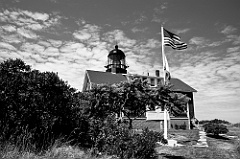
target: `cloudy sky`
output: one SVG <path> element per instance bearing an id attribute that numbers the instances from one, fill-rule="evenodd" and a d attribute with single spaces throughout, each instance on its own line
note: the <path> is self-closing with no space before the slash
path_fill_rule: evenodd
<path id="1" fill-rule="evenodd" d="M 188 49 L 181 51 L 176 51 L 166 47 L 165 51 L 170 67 L 172 77 L 179 78 L 199 91 L 195 95 L 195 101 L 196 117 L 200 120 L 205 120 L 218 118 L 232 122 L 240 122 L 240 13 L 239 9 L 240 5 L 240 0 L 141 0 L 0 0 L 0 62 L 10 58 L 20 58 L 35 69 L 42 71 L 50 71 L 57 72 L 61 78 L 73 87 L 81 91 L 82 87 L 84 74 L 86 69 L 104 71 L 107 59 L 108 52 L 112 50 L 117 42 L 122 51 L 126 54 L 129 73 L 146 74 L 154 75 L 155 70 L 162 69 L 160 27 L 162 25 L 167 29 L 181 36 L 181 39 L 188 44 Z"/>

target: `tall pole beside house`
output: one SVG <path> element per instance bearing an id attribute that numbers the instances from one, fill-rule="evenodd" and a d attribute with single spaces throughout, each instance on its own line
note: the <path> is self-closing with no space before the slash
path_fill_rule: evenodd
<path id="1" fill-rule="evenodd" d="M 165 56 L 164 49 L 164 34 L 163 27 L 161 27 L 161 45 L 162 51 L 161 49 L 162 53 L 162 59 L 163 65 L 163 69 L 164 77 L 163 75 L 164 84 L 165 86 L 165 81 L 166 81 L 165 77 L 165 73 L 164 64 L 165 66 L 164 57 Z"/>
<path id="2" fill-rule="evenodd" d="M 181 38 L 177 35 L 169 31 L 168 31 L 162 27 L 161 26 L 161 30 L 162 52 L 163 68 L 164 78 L 164 85 L 168 84 L 169 83 L 171 78 L 170 73 L 169 67 L 166 56 L 165 55 L 164 50 L 164 46 L 170 46 L 175 50 L 182 50 L 187 48 L 187 44 L 181 41 Z M 166 103 L 164 106 L 164 138 L 167 139 L 167 116 Z"/>
<path id="3" fill-rule="evenodd" d="M 165 67 L 166 67 L 165 64 L 165 60 L 164 56 L 165 58 L 164 49 L 164 34 L 163 27 L 161 27 L 161 41 L 162 47 L 161 45 L 162 49 L 162 54 L 163 68 L 163 75 L 164 73 L 163 78 L 164 82 L 163 83 L 165 86 L 166 82 L 166 76 L 165 78 L 166 74 L 164 66 Z M 164 139 L 167 139 L 167 128 L 168 130 L 167 125 L 167 111 L 165 107 L 167 105 L 164 105 Z"/>

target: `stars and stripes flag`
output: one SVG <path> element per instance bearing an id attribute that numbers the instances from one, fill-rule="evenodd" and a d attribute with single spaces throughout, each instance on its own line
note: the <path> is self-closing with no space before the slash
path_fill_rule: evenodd
<path id="1" fill-rule="evenodd" d="M 164 45 L 169 46 L 170 46 L 174 49 L 178 50 L 182 50 L 187 48 L 187 44 L 181 41 L 181 38 L 177 35 L 163 28 L 163 33 L 164 39 L 163 41 Z"/>

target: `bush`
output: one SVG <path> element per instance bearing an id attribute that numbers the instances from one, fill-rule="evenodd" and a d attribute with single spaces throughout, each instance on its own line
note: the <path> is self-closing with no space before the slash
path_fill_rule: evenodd
<path id="1" fill-rule="evenodd" d="M 199 121 L 199 124 L 206 124 L 210 123 L 223 124 L 231 124 L 227 121 L 218 119 L 213 119 L 215 120 L 205 120 Z"/>
<path id="2" fill-rule="evenodd" d="M 95 128 L 94 132 L 98 132 L 98 134 L 95 138 L 93 146 L 93 152 L 96 154 L 100 153 L 104 153 L 108 155 L 115 155 L 123 159 L 135 158 L 142 159 L 149 158 L 153 157 L 155 150 L 154 152 L 155 145 L 157 141 L 165 143 L 167 142 L 163 139 L 163 137 L 162 133 L 150 131 L 148 129 L 144 129 L 142 133 L 139 134 L 135 133 L 130 129 L 129 129 L 127 124 L 123 124 L 119 125 L 115 122 L 114 117 L 108 116 L 104 122 L 103 123 L 102 128 L 100 128 L 95 125 L 96 130 Z"/>
<path id="3" fill-rule="evenodd" d="M 187 126 L 185 122 L 184 124 L 180 125 L 179 128 L 179 129 L 186 130 Z"/>
<path id="4" fill-rule="evenodd" d="M 210 133 L 217 136 L 220 134 L 226 134 L 228 131 L 227 127 L 225 125 L 214 123 L 208 123 L 210 124 L 206 124 L 203 126 L 206 133 Z"/>
<path id="5" fill-rule="evenodd" d="M 127 158 L 132 154 L 128 154 L 127 150 L 130 149 L 131 141 L 131 133 L 130 129 L 127 128 L 127 125 L 123 124 L 119 125 L 115 122 L 115 120 L 114 116 L 107 116 L 106 119 L 102 120 L 103 119 L 90 118 L 89 121 L 90 125 L 89 134 L 91 137 L 92 151 L 93 155 L 96 155 L 100 153 L 105 153 L 109 155 L 116 155 L 122 158 Z"/>
<path id="6" fill-rule="evenodd" d="M 114 132 L 117 134 L 115 134 L 109 138 L 109 136 L 106 140 L 105 150 L 108 154 L 115 155 L 116 155 L 123 159 L 128 159 L 134 157 L 134 158 L 143 159 L 150 158 L 154 157 L 155 150 L 154 149 L 157 141 L 160 141 L 165 142 L 163 138 L 161 133 L 150 131 L 148 129 L 142 130 L 144 131 L 140 134 L 134 134 L 129 131 L 129 129 L 123 127 L 119 127 L 117 131 Z"/>
<path id="7" fill-rule="evenodd" d="M 176 123 L 175 125 L 175 129 L 178 130 L 179 128 L 179 127 Z"/>
<path id="8" fill-rule="evenodd" d="M 240 141 L 238 141 L 236 148 L 239 155 L 240 155 Z"/>
<path id="9" fill-rule="evenodd" d="M 145 129 L 144 129 L 142 134 L 135 134 L 133 137 L 133 147 L 132 151 L 134 152 L 133 155 L 135 158 L 142 159 L 150 158 L 154 157 L 155 150 L 154 150 L 156 142 L 157 141 L 164 143 L 167 143 L 167 141 L 163 138 L 162 133 L 151 131 L 150 132 L 147 128 Z"/>
<path id="10" fill-rule="evenodd" d="M 31 70 L 31 67 L 19 59 L 13 60 L 10 59 L 0 64 L 0 133 L 0 142 L 10 142 L 21 149 L 40 150 L 45 150 L 60 137 L 64 139 L 66 143 L 66 140 L 83 143 L 87 139 L 88 125 L 87 119 L 82 116 L 80 109 L 80 104 L 72 102 L 76 100 L 73 96 L 76 94 L 75 89 L 71 88 L 67 83 L 60 79 L 56 73 L 50 72 L 41 72 L 37 70 Z"/>
<path id="11" fill-rule="evenodd" d="M 235 127 L 240 127 L 240 123 L 236 123 L 232 125 Z"/>

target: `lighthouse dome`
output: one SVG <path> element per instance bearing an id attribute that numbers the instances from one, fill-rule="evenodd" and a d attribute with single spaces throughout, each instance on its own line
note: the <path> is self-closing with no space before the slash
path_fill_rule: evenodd
<path id="1" fill-rule="evenodd" d="M 116 73 L 127 73 L 127 72 L 126 68 L 129 66 L 126 66 L 125 56 L 124 52 L 119 49 L 118 50 L 118 45 L 116 45 L 114 50 L 113 48 L 113 50 L 109 52 L 108 57 L 108 62 L 107 66 L 104 66 L 108 69 L 105 71 L 109 72 Z"/>
<path id="2" fill-rule="evenodd" d="M 109 52 L 108 57 L 109 58 L 111 58 L 113 60 L 121 60 L 125 58 L 125 55 L 123 51 L 119 49 L 118 48 L 118 44 L 117 46 L 116 44 L 115 49 L 113 49 L 113 50 Z"/>

